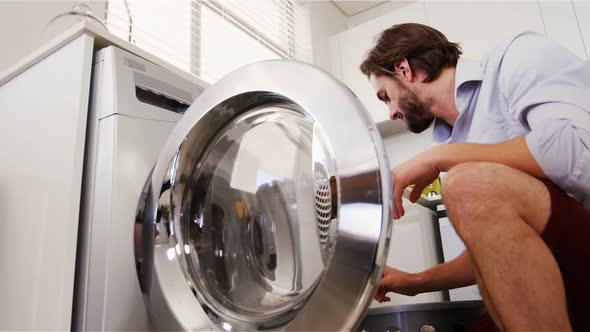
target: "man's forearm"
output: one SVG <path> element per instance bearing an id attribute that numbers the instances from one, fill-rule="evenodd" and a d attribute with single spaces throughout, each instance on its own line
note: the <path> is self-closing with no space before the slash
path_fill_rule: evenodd
<path id="1" fill-rule="evenodd" d="M 547 178 L 531 153 L 523 136 L 505 142 L 494 144 L 459 143 L 445 144 L 436 147 L 429 151 L 433 159 L 432 161 L 440 171 L 447 171 L 456 165 L 467 162 L 492 162 L 502 164 L 522 171 L 537 178 Z"/>
<path id="2" fill-rule="evenodd" d="M 425 271 L 415 274 L 416 280 L 420 293 L 444 290 L 463 287 L 475 284 L 476 282 L 474 271 L 472 267 L 471 259 L 468 253 L 465 250 L 463 253 L 453 260 L 436 266 Z"/>

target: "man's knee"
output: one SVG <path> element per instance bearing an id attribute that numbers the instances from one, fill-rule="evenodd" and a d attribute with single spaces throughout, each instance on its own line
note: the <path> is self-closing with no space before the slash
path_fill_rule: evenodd
<path id="1" fill-rule="evenodd" d="M 470 162 L 457 165 L 449 171 L 442 184 L 442 195 L 447 207 L 460 204 L 463 208 L 468 209 L 475 208 L 481 205 L 482 200 L 493 198 L 492 194 L 502 188 L 498 187 L 503 172 L 506 172 L 509 167 L 500 164 L 480 162 Z"/>
<path id="2" fill-rule="evenodd" d="M 536 209 L 545 209 L 549 211 L 549 197 L 545 186 L 538 180 L 525 173 L 502 164 L 482 162 L 471 162 L 458 165 L 450 170 L 442 185 L 442 196 L 453 225 L 460 233 L 468 227 L 479 229 L 480 223 L 501 222 L 513 216 L 517 215 L 534 223 L 534 228 L 542 227 L 544 223 L 531 220 L 542 217 L 545 213 L 535 212 L 532 205 L 537 204 Z"/>
<path id="3" fill-rule="evenodd" d="M 461 163 L 449 171 L 443 182 L 442 189 L 442 193 L 443 199 L 450 217 L 457 231 L 463 230 L 467 227 L 480 227 L 477 225 L 485 220 L 489 222 L 490 217 L 504 213 L 508 213 L 512 206 L 511 201 L 511 195 L 503 183 L 507 172 L 512 170 L 508 167 L 500 164 L 479 162 Z"/>

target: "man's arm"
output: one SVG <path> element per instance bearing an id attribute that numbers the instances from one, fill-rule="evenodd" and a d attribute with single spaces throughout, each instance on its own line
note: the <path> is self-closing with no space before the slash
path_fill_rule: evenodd
<path id="1" fill-rule="evenodd" d="M 505 165 L 522 171 L 532 176 L 542 179 L 546 177 L 531 153 L 525 141 L 524 135 L 505 142 L 493 144 L 457 143 L 440 145 L 434 154 L 435 162 L 438 166 L 440 171 L 447 171 L 456 165 L 466 162 L 493 162 Z"/>
<path id="2" fill-rule="evenodd" d="M 402 204 L 402 194 L 404 189 L 410 185 L 415 184 L 409 198 L 411 202 L 416 202 L 425 187 L 434 181 L 440 172 L 447 171 L 459 164 L 467 162 L 493 162 L 503 164 L 522 171 L 540 179 L 547 178 L 531 153 L 523 136 L 505 142 L 494 144 L 456 143 L 439 145 L 401 164 L 393 170 L 393 190 L 394 218 L 397 219 L 404 215 L 404 210 Z"/>
<path id="3" fill-rule="evenodd" d="M 470 256 L 467 251 L 463 251 L 463 253 L 451 261 L 438 265 L 418 274 L 418 278 L 422 285 L 423 292 L 428 292 L 458 288 L 472 285 L 476 283 L 475 275 Z"/>
<path id="4" fill-rule="evenodd" d="M 523 136 L 512 140 L 495 144 L 460 143 L 439 145 L 417 156 L 395 168 L 393 172 L 395 219 L 404 215 L 401 195 L 404 188 L 411 184 L 416 184 L 409 197 L 412 202 L 416 201 L 424 188 L 434 180 L 440 172 L 449 170 L 456 165 L 466 162 L 493 162 L 503 164 L 527 173 L 538 178 L 546 178 L 546 177 L 529 150 Z M 474 284 L 475 278 L 470 257 L 465 250 L 460 256 L 449 262 L 441 264 L 422 272 L 413 274 L 407 273 L 390 268 L 386 269 L 384 277 L 380 284 L 376 299 L 380 301 L 387 301 L 386 292 L 394 292 L 407 295 L 415 295 L 421 293 L 462 287 Z"/>
<path id="5" fill-rule="evenodd" d="M 468 253 L 465 251 L 453 260 L 436 266 L 422 272 L 412 274 L 400 271 L 390 267 L 386 267 L 384 275 L 380 283 L 378 291 L 375 297 L 379 302 L 390 301 L 385 293 L 392 292 L 412 296 L 422 293 L 436 291 L 458 288 L 475 284 L 476 280 L 472 266 L 471 259 Z"/>

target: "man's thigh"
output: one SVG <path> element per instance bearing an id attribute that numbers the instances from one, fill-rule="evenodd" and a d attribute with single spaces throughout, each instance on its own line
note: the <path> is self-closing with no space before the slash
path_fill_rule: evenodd
<path id="1" fill-rule="evenodd" d="M 559 267 L 564 283 L 570 320 L 575 331 L 590 331 L 590 283 L 588 279 L 590 268 L 590 211 L 551 183 L 542 181 L 520 171 L 503 165 L 490 163 L 466 163 L 454 167 L 447 176 L 447 186 L 442 193 L 451 193 L 452 200 L 444 204 L 455 205 L 455 208 L 479 209 L 479 213 L 487 213 L 501 215 L 513 211 L 521 216 L 540 236 L 551 251 Z"/>
<path id="2" fill-rule="evenodd" d="M 459 164 L 451 169 L 443 183 L 443 195 L 447 209 L 457 211 L 457 213 L 489 215 L 518 214 L 538 235 L 542 232 L 549 218 L 551 211 L 551 199 L 549 191 L 544 182 L 524 172 L 501 164 L 481 162 Z M 477 220 L 472 216 L 464 220 Z M 499 223 L 503 219 L 497 219 Z"/>

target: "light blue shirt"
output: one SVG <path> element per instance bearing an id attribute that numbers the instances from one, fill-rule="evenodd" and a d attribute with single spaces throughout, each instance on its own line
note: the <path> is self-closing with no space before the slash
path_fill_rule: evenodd
<path id="1" fill-rule="evenodd" d="M 504 42 L 487 54 L 482 61 L 460 59 L 457 65 L 455 78 L 456 104 L 460 113 L 453 128 L 436 118 L 432 138 L 438 142 L 497 143 L 524 136 L 529 149 L 545 174 L 566 192 L 578 194 L 590 193 L 590 63 L 580 59 L 567 49 L 539 34 L 528 32 L 518 35 Z"/>

